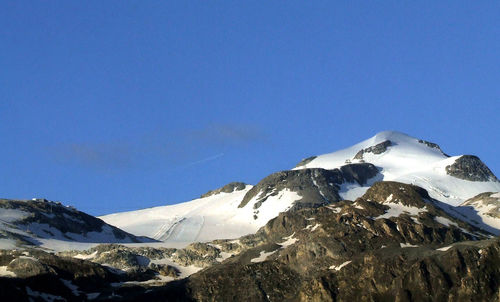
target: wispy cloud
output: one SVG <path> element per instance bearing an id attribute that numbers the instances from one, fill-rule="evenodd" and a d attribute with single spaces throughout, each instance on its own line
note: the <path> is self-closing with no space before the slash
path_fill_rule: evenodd
<path id="1" fill-rule="evenodd" d="M 76 143 L 62 144 L 53 149 L 53 154 L 58 161 L 63 164 L 77 164 L 99 170 L 105 170 L 109 171 L 120 170 L 130 168 L 133 164 L 133 156 L 131 148 L 126 144 L 114 142 L 108 143 Z"/>
<path id="2" fill-rule="evenodd" d="M 191 166 L 204 163 L 207 162 L 215 160 L 225 155 L 223 154 L 225 153 L 222 153 L 212 156 L 199 160 L 188 163 L 186 166 Z"/>
<path id="3" fill-rule="evenodd" d="M 170 131 L 159 131 L 154 134 L 146 134 L 140 137 L 102 142 L 74 142 L 61 144 L 52 148 L 49 153 L 60 163 L 66 165 L 75 165 L 103 172 L 118 172 L 137 168 L 146 169 L 154 169 L 160 167 L 184 167 L 203 164 L 220 158 L 232 149 L 236 149 L 266 140 L 266 135 L 256 127 L 241 125 L 219 124 L 212 124 L 203 128 L 186 130 L 174 132 Z"/>

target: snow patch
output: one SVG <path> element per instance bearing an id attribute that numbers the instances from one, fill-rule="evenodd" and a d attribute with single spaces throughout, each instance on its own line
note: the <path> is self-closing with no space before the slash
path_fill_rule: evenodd
<path id="1" fill-rule="evenodd" d="M 88 300 L 93 300 L 97 298 L 100 294 L 101 293 L 89 293 L 86 295 Z"/>
<path id="2" fill-rule="evenodd" d="M 93 258 L 97 255 L 97 251 L 95 251 L 91 254 L 78 254 L 72 257 L 75 258 L 83 260 L 88 260 Z"/>
<path id="3" fill-rule="evenodd" d="M 424 206 L 424 208 L 419 208 L 415 207 L 407 206 L 397 203 L 393 203 L 389 202 L 390 203 L 384 203 L 384 205 L 386 205 L 390 207 L 390 209 L 386 211 L 386 213 L 382 215 L 373 218 L 376 219 L 395 217 L 399 217 L 402 214 L 407 214 L 411 216 L 418 216 L 420 213 L 428 211 L 427 210 Z"/>
<path id="4" fill-rule="evenodd" d="M 265 261 L 267 258 L 269 256 L 275 253 L 277 250 L 269 252 L 261 251 L 259 257 L 251 259 L 250 261 L 253 263 L 257 263 Z"/>
<path id="5" fill-rule="evenodd" d="M 339 271 L 345 266 L 352 262 L 353 261 L 347 261 L 337 266 L 335 265 L 330 266 L 329 269 L 333 269 L 337 271 Z"/>
<path id="6" fill-rule="evenodd" d="M 27 295 L 32 297 L 39 298 L 43 299 L 43 300 L 48 302 L 61 301 L 67 301 L 63 297 L 54 295 L 31 290 L 31 288 L 27 286 L 26 289 L 26 291 Z"/>
<path id="7" fill-rule="evenodd" d="M 315 224 L 317 225 L 313 225 L 315 226 L 311 228 L 311 232 L 314 232 L 317 228 L 321 226 L 321 224 Z"/>
<path id="8" fill-rule="evenodd" d="M 403 248 L 419 247 L 418 245 L 414 245 L 407 243 L 400 243 L 400 247 Z"/>
<path id="9" fill-rule="evenodd" d="M 438 216 L 434 217 L 435 221 L 439 223 L 448 227 L 453 226 L 459 228 L 458 224 L 444 217 Z"/>
<path id="10" fill-rule="evenodd" d="M 296 243 L 298 240 L 297 238 L 293 238 L 294 234 L 295 236 L 295 231 L 292 235 L 283 238 L 285 241 L 281 243 L 277 243 L 283 248 L 285 248 Z"/>
<path id="11" fill-rule="evenodd" d="M 448 250 L 454 246 L 450 245 L 451 246 L 448 246 L 436 249 L 439 251 L 443 251 L 444 252 Z"/>
<path id="12" fill-rule="evenodd" d="M 72 291 L 73 295 L 78 296 L 80 295 L 81 291 L 78 290 L 78 286 L 74 285 L 70 280 L 60 279 L 65 286 L 67 287 Z"/>

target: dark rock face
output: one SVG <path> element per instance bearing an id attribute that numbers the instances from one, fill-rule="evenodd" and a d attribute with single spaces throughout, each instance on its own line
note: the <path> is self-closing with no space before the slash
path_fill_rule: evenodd
<path id="1" fill-rule="evenodd" d="M 430 142 L 420 139 L 419 138 L 418 142 L 427 146 L 430 148 L 436 149 L 440 151 L 441 153 L 447 157 L 451 157 L 450 156 L 444 153 L 438 144 Z"/>
<path id="2" fill-rule="evenodd" d="M 341 200 L 338 194 L 339 187 L 342 183 L 349 182 L 356 182 L 361 185 L 365 184 L 367 180 L 376 176 L 379 170 L 373 165 L 368 163 L 361 163 L 342 166 L 341 169 L 327 170 L 319 168 L 284 171 L 272 174 L 264 179 L 255 186 L 246 194 L 239 207 L 245 206 L 249 201 L 260 193 L 258 208 L 270 196 L 276 195 L 281 191 L 285 189 L 296 192 L 304 198 L 296 202 L 296 207 L 313 206 L 323 205 Z"/>
<path id="3" fill-rule="evenodd" d="M 316 156 L 313 156 L 306 158 L 299 162 L 295 167 L 295 168 L 307 165 L 309 163 L 314 160 L 314 159 L 318 157 Z"/>
<path id="4" fill-rule="evenodd" d="M 359 164 L 348 164 L 340 167 L 340 171 L 341 171 L 345 181 L 348 182 L 356 182 L 361 185 L 365 185 L 368 181 L 370 179 L 376 176 L 379 172 L 377 168 L 373 164 L 367 163 L 361 163 Z"/>
<path id="5" fill-rule="evenodd" d="M 446 167 L 447 174 L 455 177 L 461 179 L 471 181 L 499 181 L 496 177 L 491 171 L 478 157 L 471 155 L 464 155 L 457 159 L 453 164 Z"/>
<path id="6" fill-rule="evenodd" d="M 245 189 L 245 188 L 247 184 L 240 182 L 232 182 L 218 189 L 214 190 L 212 190 L 200 196 L 203 198 L 218 194 L 222 192 L 225 193 L 231 193 L 235 191 L 239 191 Z"/>
<path id="7" fill-rule="evenodd" d="M 363 155 L 366 153 L 380 154 L 384 153 L 387 149 L 388 147 L 392 145 L 392 142 L 389 140 L 387 140 L 380 143 L 370 147 L 360 150 L 354 157 L 354 159 L 363 159 Z"/>

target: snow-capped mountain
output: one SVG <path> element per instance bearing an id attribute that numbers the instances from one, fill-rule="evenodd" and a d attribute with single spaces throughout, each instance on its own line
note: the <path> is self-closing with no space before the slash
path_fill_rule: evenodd
<path id="1" fill-rule="evenodd" d="M 0 249 L 13 248 L 21 244 L 40 246 L 57 249 L 64 247 L 74 246 L 74 243 L 125 243 L 152 242 L 150 238 L 140 238 L 107 224 L 101 220 L 60 203 L 43 199 L 27 200 L 20 200 L 0 199 Z"/>
<path id="2" fill-rule="evenodd" d="M 357 163 L 362 162 L 371 163 L 379 169 L 384 181 L 396 181 L 416 185 L 426 189 L 431 197 L 455 206 L 459 205 L 466 200 L 484 192 L 495 192 L 500 191 L 500 183 L 494 175 L 477 157 L 468 155 L 452 156 L 445 154 L 437 144 L 418 139 L 399 132 L 391 131 L 379 132 L 374 136 L 351 147 L 335 152 L 308 158 L 297 165 L 294 169 L 320 168 L 327 169 L 339 168 L 347 163 Z M 354 199 L 364 194 L 363 190 L 352 191 L 356 185 L 346 188 L 346 198 Z"/>
<path id="3" fill-rule="evenodd" d="M 472 155 L 448 156 L 435 144 L 396 132 L 384 132 L 342 151 L 306 158 L 293 169 L 272 173 L 253 186 L 242 183 L 231 183 L 186 203 L 107 215 L 99 219 L 60 204 L 43 200 L 0 200 L 0 300 L 14 301 L 40 298 L 53 301 L 117 300 L 134 301 L 225 301 L 229 300 L 276 301 L 394 300 L 407 301 L 490 301 L 498 298 L 500 272 L 497 268 L 500 257 L 500 230 L 500 182 L 480 159 Z M 138 236 L 148 236 L 159 241 L 154 241 Z"/>
<path id="4" fill-rule="evenodd" d="M 394 131 L 385 131 L 353 146 L 336 152 L 307 158 L 290 171 L 277 172 L 265 178 L 255 186 L 230 184 L 201 198 L 184 203 L 141 210 L 107 215 L 99 217 L 108 223 L 136 235 L 147 236 L 177 246 L 200 241 L 208 241 L 216 239 L 231 239 L 253 233 L 281 212 L 298 207 L 327 204 L 345 199 L 352 200 L 362 196 L 372 184 L 378 181 L 396 181 L 418 186 L 427 190 L 431 198 L 438 200 L 454 208 L 470 198 L 484 192 L 500 192 L 500 183 L 490 170 L 475 156 L 450 156 L 444 153 L 438 145 Z"/>

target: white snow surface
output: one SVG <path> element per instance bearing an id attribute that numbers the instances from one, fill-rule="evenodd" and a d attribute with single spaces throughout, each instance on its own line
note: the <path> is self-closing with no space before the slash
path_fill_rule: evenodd
<path id="1" fill-rule="evenodd" d="M 437 250 L 445 252 L 446 251 L 453 247 L 451 244 L 450 246 L 442 247 L 443 248 L 438 248 Z"/>
<path id="2" fill-rule="evenodd" d="M 445 167 L 452 164 L 461 156 L 447 157 L 439 150 L 418 142 L 418 139 L 396 131 L 383 131 L 374 136 L 351 147 L 335 152 L 318 156 L 306 165 L 293 168 L 297 169 L 314 168 L 335 169 L 345 165 L 348 159 L 353 163 L 360 162 L 353 159 L 357 152 L 390 139 L 392 143 L 382 154 L 364 153 L 363 160 L 368 163 L 372 163 L 379 168 L 384 181 L 397 181 L 415 185 L 425 188 L 431 197 L 455 206 L 472 197 L 484 192 L 500 192 L 500 182 L 490 181 L 486 182 L 468 181 L 456 178 L 446 174 Z M 360 187 L 354 184 L 344 184 L 341 189 L 340 194 L 342 198 L 354 200 L 365 192 L 368 187 Z"/>
<path id="3" fill-rule="evenodd" d="M 249 234 L 254 233 L 271 219 L 290 208 L 296 200 L 302 199 L 297 193 L 287 190 L 282 191 L 273 196 L 269 196 L 258 209 L 254 209 L 254 204 L 262 197 L 260 192 L 242 208 L 238 208 L 244 196 L 253 187 L 249 185 L 243 190 L 227 193 L 221 193 L 179 204 L 152 208 L 135 211 L 112 214 L 99 217 L 106 222 L 135 235 L 146 236 L 162 241 L 162 246 L 182 247 L 194 242 L 204 242 L 219 239 L 234 239 Z"/>

